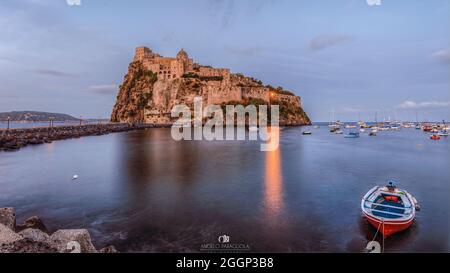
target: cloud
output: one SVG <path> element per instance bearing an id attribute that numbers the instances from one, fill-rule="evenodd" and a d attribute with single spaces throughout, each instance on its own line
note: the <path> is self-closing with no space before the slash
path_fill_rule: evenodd
<path id="1" fill-rule="evenodd" d="M 210 9 L 214 12 L 213 15 L 214 17 L 219 19 L 223 28 L 226 28 L 229 24 L 234 13 L 233 11 L 234 9 L 235 4 L 234 0 L 214 0 L 210 2 L 212 8 Z"/>
<path id="2" fill-rule="evenodd" d="M 259 53 L 263 51 L 264 49 L 260 47 L 245 48 L 241 48 L 235 47 L 226 46 L 225 49 L 228 52 L 234 55 L 240 56 L 243 57 L 249 57 Z"/>
<path id="3" fill-rule="evenodd" d="M 0 61 L 9 62 L 13 61 L 9 58 L 7 57 L 6 57 L 0 56 Z"/>
<path id="4" fill-rule="evenodd" d="M 450 50 L 440 50 L 435 52 L 430 56 L 437 60 L 441 62 L 446 64 L 450 64 Z"/>
<path id="5" fill-rule="evenodd" d="M 33 71 L 38 74 L 51 76 L 60 77 L 69 77 L 73 76 L 73 75 L 62 71 L 49 69 L 37 69 Z"/>
<path id="6" fill-rule="evenodd" d="M 88 87 L 89 90 L 96 93 L 103 94 L 112 94 L 116 92 L 117 92 L 118 86 L 115 84 L 103 84 L 101 85 L 92 85 Z"/>
<path id="7" fill-rule="evenodd" d="M 436 108 L 441 108 L 450 107 L 450 101 L 441 101 L 443 102 L 438 101 L 420 102 L 416 102 L 407 100 L 398 105 L 397 108 L 402 109 L 417 109 Z"/>
<path id="8" fill-rule="evenodd" d="M 343 44 L 353 41 L 355 39 L 351 36 L 345 35 L 320 35 L 315 37 L 311 40 L 309 45 L 309 49 L 313 51 L 317 51 L 325 49 L 336 45 Z"/>
<path id="9" fill-rule="evenodd" d="M 347 107 L 343 107 L 339 109 L 341 112 L 352 113 L 358 113 L 365 112 L 368 110 L 366 109 L 361 108 Z"/>
<path id="10" fill-rule="evenodd" d="M 218 21 L 222 28 L 226 28 L 236 22 L 239 16 L 257 16 L 264 8 L 268 7 L 275 1 L 271 0 L 243 1 L 229 0 L 212 0 L 208 2 L 210 6 L 211 14 L 215 21 Z"/>

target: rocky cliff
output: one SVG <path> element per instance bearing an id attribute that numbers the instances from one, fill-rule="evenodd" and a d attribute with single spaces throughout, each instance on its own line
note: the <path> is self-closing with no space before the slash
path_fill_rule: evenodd
<path id="1" fill-rule="evenodd" d="M 111 121 L 116 122 L 171 124 L 174 120 L 170 116 L 171 109 L 178 104 L 185 104 L 192 107 L 194 98 L 200 96 L 203 100 L 203 106 L 214 104 L 241 104 L 245 105 L 252 104 L 256 105 L 263 104 L 272 105 L 276 104 L 280 106 L 280 125 L 305 125 L 311 123 L 309 118 L 302 108 L 300 97 L 282 89 L 263 85 L 261 81 L 240 74 L 206 75 L 195 71 L 202 71 L 202 67 L 195 69 L 175 78 L 167 78 L 146 68 L 142 61 L 135 57 L 134 61 L 129 65 L 128 70 L 120 87 L 116 103 L 111 114 Z"/>

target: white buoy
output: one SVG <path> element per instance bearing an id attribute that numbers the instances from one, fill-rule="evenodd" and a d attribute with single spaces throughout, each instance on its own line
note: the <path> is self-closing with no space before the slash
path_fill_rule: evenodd
<path id="1" fill-rule="evenodd" d="M 72 180 L 74 180 L 78 179 L 78 175 L 73 175 Z"/>

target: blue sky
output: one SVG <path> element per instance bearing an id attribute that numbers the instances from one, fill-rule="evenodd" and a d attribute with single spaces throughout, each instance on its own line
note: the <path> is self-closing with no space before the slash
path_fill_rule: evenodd
<path id="1" fill-rule="evenodd" d="M 221 67 L 229 67 L 234 72 L 241 72 L 275 86 L 282 86 L 302 97 L 304 107 L 314 121 L 328 121 L 333 110 L 341 120 L 373 119 L 377 110 L 379 118 L 415 119 L 416 111 L 421 120 L 450 120 L 450 1 L 381 0 L 381 5 L 369 6 L 365 0 L 277 1 L 251 0 L 179 1 L 139 1 L 81 0 L 81 5 L 68 5 L 65 0 L 3 0 L 0 7 L 0 112 L 15 110 L 36 110 L 58 112 L 93 118 L 109 117 L 120 84 L 131 60 L 136 46 L 145 45 L 163 55 L 173 56 L 183 47 L 196 62 Z"/>

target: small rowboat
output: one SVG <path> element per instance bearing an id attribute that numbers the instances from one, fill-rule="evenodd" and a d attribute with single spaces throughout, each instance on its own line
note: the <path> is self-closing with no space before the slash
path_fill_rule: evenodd
<path id="1" fill-rule="evenodd" d="M 349 133 L 344 135 L 345 138 L 358 138 L 360 136 L 359 133 L 360 132 L 349 132 Z"/>
<path id="2" fill-rule="evenodd" d="M 313 133 L 310 131 L 304 131 L 303 130 L 302 135 L 310 135 Z"/>
<path id="3" fill-rule="evenodd" d="M 396 182 L 391 180 L 392 181 L 388 181 L 388 185 L 383 187 L 377 186 L 368 191 L 361 201 L 361 209 L 368 222 L 386 237 L 398 232 L 402 231 L 410 227 L 415 217 L 416 211 L 420 209 L 415 198 L 405 190 L 397 189 Z"/>
<path id="4" fill-rule="evenodd" d="M 440 138 L 440 136 L 438 135 L 433 135 L 429 138 L 432 140 L 439 140 Z"/>

